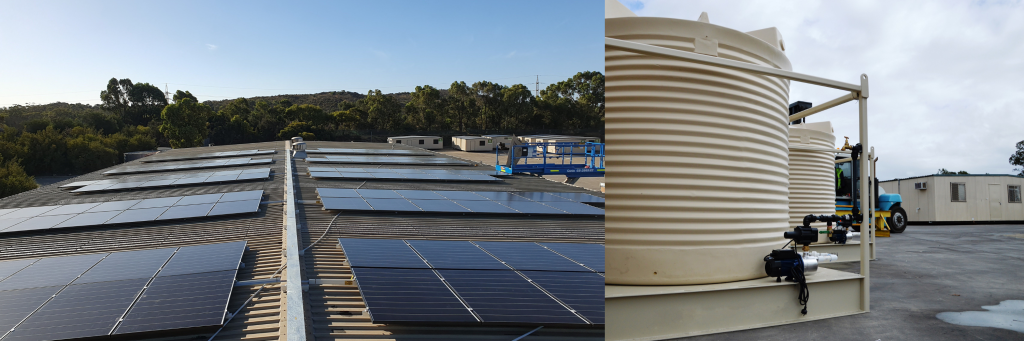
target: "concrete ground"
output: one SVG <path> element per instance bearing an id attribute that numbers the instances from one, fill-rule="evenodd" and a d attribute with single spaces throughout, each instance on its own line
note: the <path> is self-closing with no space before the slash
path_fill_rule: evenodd
<path id="1" fill-rule="evenodd" d="M 877 260 L 871 262 L 871 313 L 794 324 L 686 338 L 690 341 L 747 340 L 855 340 L 859 341 L 892 340 L 1024 340 L 1024 333 L 1005 329 L 956 325 L 939 320 L 935 315 L 944 312 L 987 311 L 981 306 L 994 306 L 1005 300 L 1024 300 L 1024 225 L 980 225 L 934 226 L 910 225 L 904 234 L 895 234 L 890 238 L 877 238 Z M 1024 309 L 1004 318 L 1005 323 L 1024 325 Z M 842 271 L 859 272 L 859 263 L 844 263 L 827 266 Z M 811 291 L 810 301 L 829 293 Z"/>
<path id="2" fill-rule="evenodd" d="M 489 165 L 495 165 L 496 157 L 495 152 L 469 152 L 448 148 L 437 151 L 448 155 L 464 159 L 483 163 Z M 594 191 L 601 192 L 600 184 L 604 182 L 604 177 L 585 177 L 580 179 L 573 185 Z M 543 176 L 545 178 L 553 181 L 564 182 L 567 177 L 556 175 Z M 501 160 L 504 160 L 506 152 L 501 153 Z M 580 163 L 584 162 L 581 157 Z"/>

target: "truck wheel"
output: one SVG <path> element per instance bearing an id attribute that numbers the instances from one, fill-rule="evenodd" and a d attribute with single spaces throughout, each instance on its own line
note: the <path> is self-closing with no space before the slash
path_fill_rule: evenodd
<path id="1" fill-rule="evenodd" d="M 907 215 L 904 209 L 898 206 L 895 206 L 890 209 L 891 217 L 885 219 L 889 226 L 892 233 L 902 233 L 907 227 Z"/>

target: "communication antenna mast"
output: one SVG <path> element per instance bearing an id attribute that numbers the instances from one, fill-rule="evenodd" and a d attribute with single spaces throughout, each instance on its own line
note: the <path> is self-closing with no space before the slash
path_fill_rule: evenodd
<path id="1" fill-rule="evenodd" d="M 166 100 L 170 101 L 172 97 L 171 98 L 171 94 L 168 89 L 167 84 L 166 82 L 165 85 L 165 92 L 164 92 Z"/>
<path id="2" fill-rule="evenodd" d="M 535 97 L 539 97 L 539 75 L 537 75 L 535 87 Z"/>

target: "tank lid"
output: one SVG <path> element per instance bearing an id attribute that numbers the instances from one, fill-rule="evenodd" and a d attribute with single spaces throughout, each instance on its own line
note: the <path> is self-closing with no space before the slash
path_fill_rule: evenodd
<path id="1" fill-rule="evenodd" d="M 795 124 L 790 126 L 792 128 L 804 129 L 820 131 L 825 133 L 832 134 L 834 133 L 834 131 L 830 121 L 825 121 L 823 122 L 815 122 L 799 124 Z"/>

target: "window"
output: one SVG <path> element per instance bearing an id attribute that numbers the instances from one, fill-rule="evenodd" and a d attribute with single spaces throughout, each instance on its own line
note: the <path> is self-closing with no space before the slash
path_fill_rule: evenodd
<path id="1" fill-rule="evenodd" d="M 482 140 L 480 141 L 479 142 L 479 146 L 484 146 L 486 145 L 486 141 Z"/>
<path id="2" fill-rule="evenodd" d="M 401 144 L 403 142 L 400 140 L 395 140 L 396 145 L 397 144 Z"/>
<path id="3" fill-rule="evenodd" d="M 434 139 L 433 142 L 433 144 L 440 144 L 438 143 L 442 140 L 438 139 Z"/>
<path id="4" fill-rule="evenodd" d="M 1008 188 L 1008 203 L 1021 203 L 1021 186 L 1017 185 L 1009 185 Z"/>
<path id="5" fill-rule="evenodd" d="M 419 144 L 422 144 L 420 145 L 424 144 L 424 140 L 420 139 L 422 140 L 419 140 Z"/>
<path id="6" fill-rule="evenodd" d="M 951 202 L 966 202 L 966 196 L 965 183 L 951 183 Z"/>

